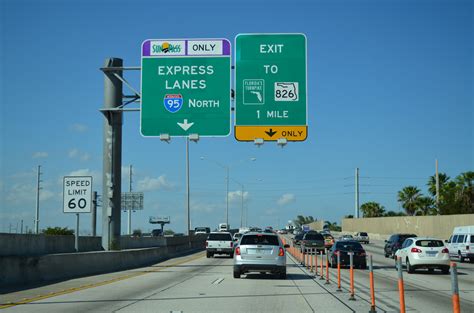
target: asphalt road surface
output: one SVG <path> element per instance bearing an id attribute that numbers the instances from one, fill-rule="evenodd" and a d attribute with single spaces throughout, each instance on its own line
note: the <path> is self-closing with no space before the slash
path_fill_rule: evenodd
<path id="1" fill-rule="evenodd" d="M 330 284 L 302 266 L 293 257 L 288 255 L 288 278 L 283 281 L 272 275 L 258 274 L 243 275 L 241 279 L 233 279 L 232 274 L 232 259 L 225 256 L 207 259 L 203 251 L 195 254 L 170 260 L 145 268 L 75 279 L 50 285 L 32 287 L 28 289 L 18 291 L 10 290 L 0 295 L 0 308 L 7 312 L 155 312 L 368 312 L 370 308 L 368 270 L 355 270 L 355 301 L 349 301 L 349 277 L 347 268 L 342 270 L 342 292 L 337 291 L 336 270 L 330 268 Z M 408 274 L 404 271 L 406 312 L 452 312 L 450 275 L 420 273 Z M 386 259 L 382 254 L 381 243 L 372 243 L 365 246 L 368 253 L 373 253 L 377 312 L 399 312 L 399 298 L 397 280 L 397 273 L 394 268 L 394 260 Z M 459 284 L 462 312 L 474 312 L 474 264 L 459 264 Z"/>

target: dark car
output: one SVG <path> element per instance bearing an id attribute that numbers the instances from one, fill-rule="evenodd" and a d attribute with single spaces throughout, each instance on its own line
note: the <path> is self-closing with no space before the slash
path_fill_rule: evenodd
<path id="1" fill-rule="evenodd" d="M 309 249 L 315 249 L 317 253 L 319 251 L 323 251 L 325 247 L 325 240 L 324 236 L 319 233 L 315 232 L 308 232 L 303 235 L 301 242 L 300 241 L 301 250 L 303 253 L 307 253 Z"/>
<path id="2" fill-rule="evenodd" d="M 388 240 L 385 240 L 384 253 L 385 257 L 389 257 L 394 258 L 396 251 L 401 248 L 404 241 L 408 238 L 413 237 L 417 237 L 417 235 L 413 234 L 392 234 Z"/>
<path id="3" fill-rule="evenodd" d="M 356 241 L 342 240 L 344 241 L 336 241 L 335 243 L 329 251 L 328 256 L 329 261 L 332 268 L 337 268 L 337 254 L 340 253 L 340 262 L 341 266 L 350 266 L 350 252 L 354 253 L 353 256 L 353 266 L 357 268 L 365 269 L 367 268 L 366 253 L 364 249 L 360 243 Z"/>
<path id="4" fill-rule="evenodd" d="M 155 237 L 158 236 L 162 236 L 163 234 L 163 233 L 161 229 L 154 229 L 153 231 L 152 229 L 151 236 Z"/>
<path id="5" fill-rule="evenodd" d="M 293 239 L 293 244 L 294 246 L 299 245 L 300 245 L 300 241 L 301 241 L 304 235 L 304 233 L 300 233 L 296 235 L 295 235 Z"/>

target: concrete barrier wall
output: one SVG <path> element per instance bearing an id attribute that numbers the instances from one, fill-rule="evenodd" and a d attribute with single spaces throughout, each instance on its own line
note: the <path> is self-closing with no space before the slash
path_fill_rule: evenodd
<path id="1" fill-rule="evenodd" d="M 165 238 L 165 241 L 169 241 L 169 246 L 140 249 L 136 249 L 117 251 L 103 251 L 76 253 L 52 254 L 37 256 L 4 256 L 0 257 L 0 288 L 11 285 L 28 284 L 54 280 L 60 280 L 103 273 L 116 271 L 150 265 L 165 259 L 170 258 L 191 251 L 198 251 L 204 249 L 206 236 L 193 236 L 189 242 L 189 237 Z"/>
<path id="2" fill-rule="evenodd" d="M 75 253 L 75 236 L 69 236 L 36 235 L 30 234 L 14 234 L 0 233 L 0 256 L 33 256 L 50 254 L 71 253 Z M 182 245 L 189 242 L 187 236 L 175 237 L 141 237 L 121 236 L 121 249 L 132 249 Z M 79 236 L 79 252 L 96 251 L 102 251 L 101 237 L 93 237 Z M 191 242 L 200 242 L 203 246 L 207 235 L 199 235 L 191 237 Z"/>
<path id="3" fill-rule="evenodd" d="M 355 232 L 364 231 L 369 233 L 375 239 L 385 239 L 390 235 L 396 233 L 413 233 L 419 236 L 426 236 L 447 239 L 451 236 L 454 227 L 461 226 L 474 225 L 474 214 L 465 214 L 461 215 L 426 216 L 381 217 L 375 218 L 342 219 L 342 232 Z"/>
<path id="4" fill-rule="evenodd" d="M 320 231 L 322 230 L 324 225 L 324 221 L 316 221 L 311 223 L 310 222 L 309 226 L 311 230 L 315 230 Z"/>

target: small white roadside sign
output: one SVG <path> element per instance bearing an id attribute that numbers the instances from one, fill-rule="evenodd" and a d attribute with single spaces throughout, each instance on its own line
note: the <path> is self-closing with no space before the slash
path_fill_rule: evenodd
<path id="1" fill-rule="evenodd" d="M 90 213 L 92 205 L 92 176 L 65 176 L 63 180 L 63 213 Z"/>

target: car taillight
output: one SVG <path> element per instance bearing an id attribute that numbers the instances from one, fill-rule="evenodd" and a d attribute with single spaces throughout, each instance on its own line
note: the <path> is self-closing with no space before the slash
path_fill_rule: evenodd
<path id="1" fill-rule="evenodd" d="M 411 252 L 414 253 L 421 253 L 422 251 L 423 250 L 414 247 L 412 249 L 411 247 Z"/>
<path id="2" fill-rule="evenodd" d="M 279 247 L 279 252 L 278 256 L 284 256 L 284 249 L 281 247 Z"/>
<path id="3" fill-rule="evenodd" d="M 236 247 L 235 252 L 236 255 L 241 255 L 240 248 L 241 247 Z"/>
<path id="4" fill-rule="evenodd" d="M 340 251 L 339 250 L 335 250 L 334 253 L 336 255 L 340 254 Z"/>
<path id="5" fill-rule="evenodd" d="M 449 253 L 449 252 L 448 248 L 444 248 L 441 252 L 442 253 Z"/>
<path id="6" fill-rule="evenodd" d="M 230 242 L 230 246 L 232 249 L 233 246 L 233 242 Z"/>

